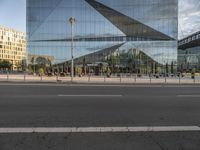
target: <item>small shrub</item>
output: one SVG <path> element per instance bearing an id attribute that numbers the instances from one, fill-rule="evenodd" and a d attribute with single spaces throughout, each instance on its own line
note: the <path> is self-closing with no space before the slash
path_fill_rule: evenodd
<path id="1" fill-rule="evenodd" d="M 43 67 L 42 69 L 41 67 L 38 71 L 40 76 L 44 76 L 45 75 Z"/>

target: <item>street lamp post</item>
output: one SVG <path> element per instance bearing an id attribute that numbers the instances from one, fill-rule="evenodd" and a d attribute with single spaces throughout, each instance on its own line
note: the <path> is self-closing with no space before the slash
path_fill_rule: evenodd
<path id="1" fill-rule="evenodd" d="M 74 75 L 74 58 L 73 54 L 74 48 L 74 42 L 73 35 L 74 37 L 73 33 L 75 21 L 75 18 L 73 17 L 72 16 L 69 20 L 69 21 L 71 25 L 71 81 L 73 81 Z"/>

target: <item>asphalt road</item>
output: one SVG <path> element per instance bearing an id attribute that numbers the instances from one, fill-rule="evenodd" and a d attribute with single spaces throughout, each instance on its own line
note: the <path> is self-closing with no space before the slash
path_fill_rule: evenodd
<path id="1" fill-rule="evenodd" d="M 78 127 L 86 127 L 127 126 L 182 126 L 184 125 L 189 126 L 193 125 L 200 126 L 200 87 L 152 87 L 143 87 L 97 86 L 77 86 L 31 85 L 10 85 L 0 84 L 0 127 Z"/>
<path id="2" fill-rule="evenodd" d="M 200 86 L 170 86 L 166 87 L 162 86 L 116 86 L 68 85 L 46 84 L 14 84 L 0 83 L 0 128 L 33 127 L 117 127 L 166 126 L 200 126 Z M 68 134 L 25 134 L 0 134 L 0 149 L 12 149 L 15 145 L 15 149 L 23 149 L 23 145 L 27 149 L 98 149 L 138 149 L 145 150 L 150 149 L 154 150 L 159 149 L 196 150 L 200 150 L 200 131 L 196 132 L 162 132 L 114 133 L 75 133 L 69 136 Z M 11 139 L 10 145 L 5 143 Z M 55 142 L 59 137 L 62 141 Z M 32 143 L 35 147 L 31 147 Z"/>

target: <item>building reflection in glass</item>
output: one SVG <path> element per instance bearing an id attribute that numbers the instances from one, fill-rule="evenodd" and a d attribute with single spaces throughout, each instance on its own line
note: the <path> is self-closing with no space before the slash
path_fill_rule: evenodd
<path id="1" fill-rule="evenodd" d="M 106 66 L 110 68 L 112 72 L 150 73 L 174 72 L 177 64 L 177 45 L 178 23 L 178 0 L 125 0 L 44 0 L 27 0 L 27 25 L 28 47 L 29 54 L 38 55 L 53 56 L 55 59 L 54 64 L 59 64 L 63 66 L 62 71 L 68 71 L 70 66 L 71 46 L 71 40 L 70 36 L 71 30 L 68 20 L 71 16 L 75 17 L 77 21 L 75 27 L 75 37 L 74 35 L 75 47 L 74 53 L 75 61 L 75 66 L 87 67 L 83 71 L 88 70 L 87 66 Z"/>

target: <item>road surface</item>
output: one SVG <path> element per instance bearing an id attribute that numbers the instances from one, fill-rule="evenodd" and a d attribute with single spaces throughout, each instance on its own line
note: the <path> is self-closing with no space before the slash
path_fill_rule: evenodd
<path id="1" fill-rule="evenodd" d="M 189 85 L 187 86 L 169 86 L 149 85 L 131 86 L 103 85 L 99 86 L 95 85 L 75 85 L 53 84 L 30 84 L 0 83 L 0 149 L 10 149 L 14 147 L 18 149 L 92 149 L 150 149 L 154 150 L 159 149 L 165 150 L 170 149 L 181 150 L 189 149 L 193 150 L 200 149 L 200 114 L 200 86 Z M 71 132 L 66 132 L 66 130 L 70 130 L 75 128 L 82 128 L 81 132 L 77 131 Z M 63 130 L 58 133 L 51 133 L 53 127 L 58 130 L 62 128 Z M 41 132 L 34 132 L 33 128 L 37 129 L 42 128 Z M 134 132 L 128 132 L 127 127 L 134 129 Z M 164 127 L 162 131 L 154 131 L 161 127 Z M 25 133 L 26 129 L 30 129 L 30 133 Z M 100 132 L 103 128 L 108 131 Z M 6 133 L 8 129 L 12 133 Z M 140 129 L 144 126 L 144 131 Z M 176 130 L 171 130 L 173 126 Z M 92 128 L 92 132 L 87 131 Z M 116 128 L 116 132 L 111 130 Z M 11 140 L 9 144 L 6 143 Z"/>

